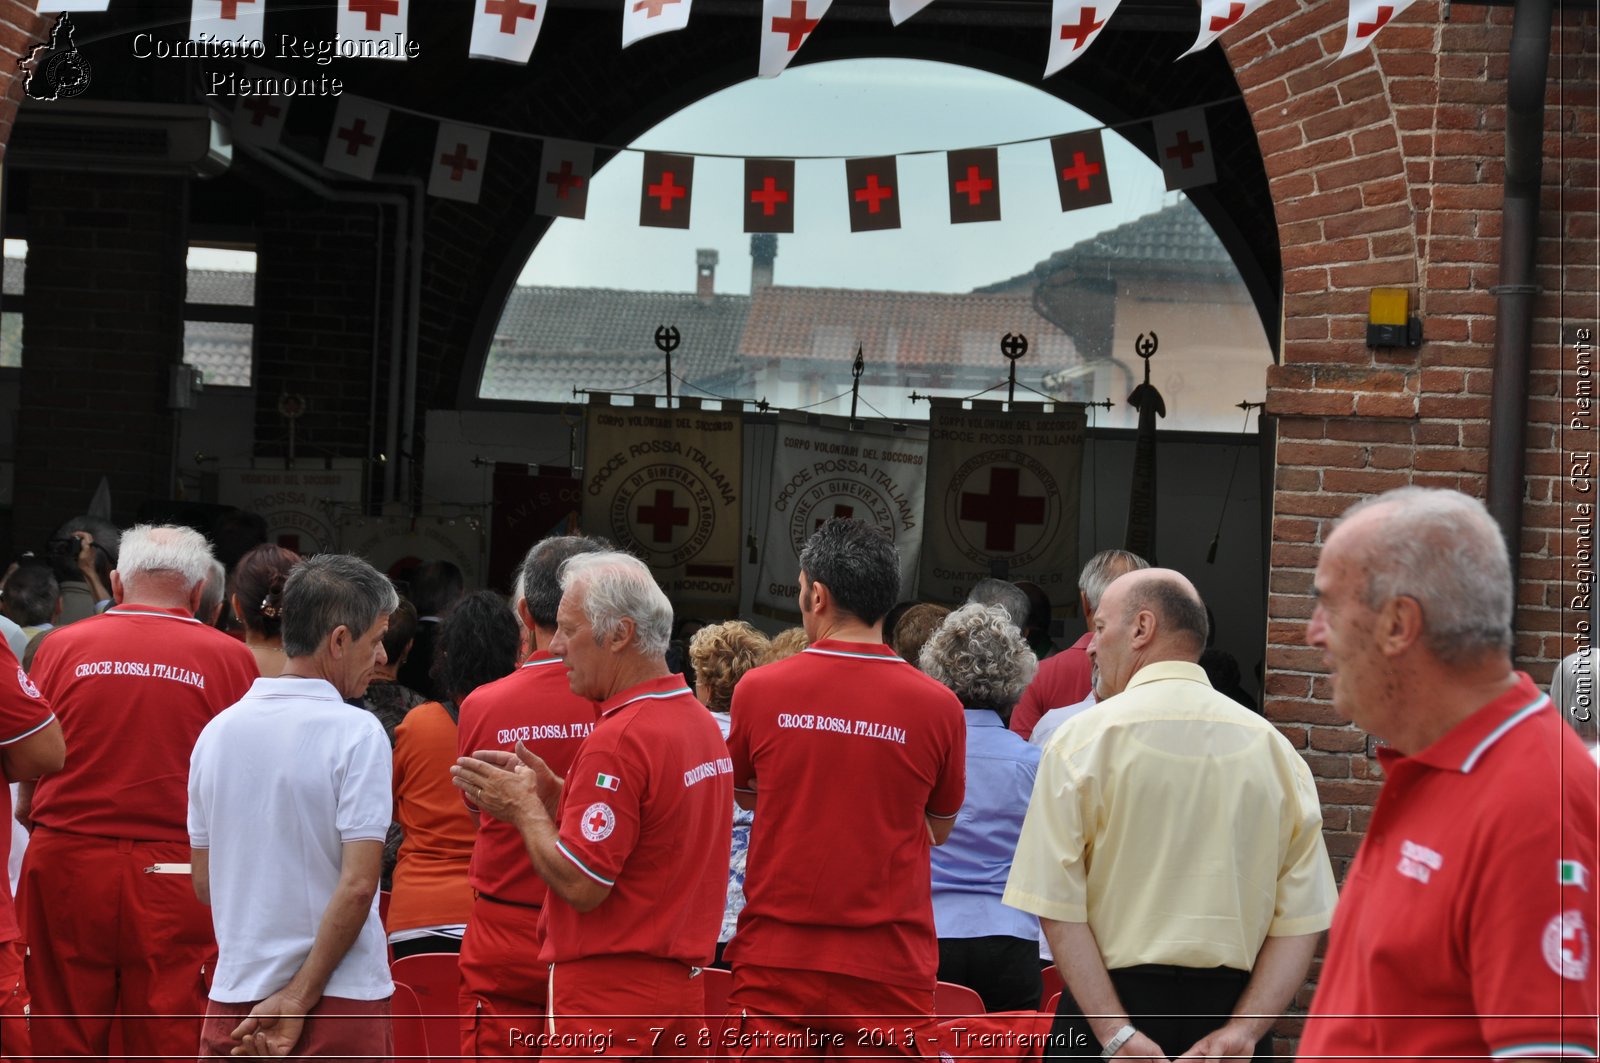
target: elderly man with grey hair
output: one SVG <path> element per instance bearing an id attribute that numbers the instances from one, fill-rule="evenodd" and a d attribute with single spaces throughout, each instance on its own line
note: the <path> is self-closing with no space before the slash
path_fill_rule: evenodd
<path id="1" fill-rule="evenodd" d="M 1041 995 L 1037 919 L 1000 903 L 1037 772 L 1040 751 L 1005 727 L 1012 708 L 1037 669 L 1037 660 L 1010 618 L 998 607 L 969 604 L 949 615 L 922 648 L 919 665 L 926 674 L 950 688 L 963 704 L 966 727 L 966 797 L 949 838 L 931 854 L 932 902 L 939 949 L 938 981 L 966 985 L 979 993 L 988 1012 L 1035 1009 Z"/>
<path id="2" fill-rule="evenodd" d="M 383 635 L 399 599 L 390 581 L 358 557 L 321 554 L 298 563 L 282 591 L 283 673 L 258 679 L 243 699 L 207 725 L 194 746 L 189 782 L 188 820 L 194 893 L 211 908 L 220 950 L 199 1045 L 199 1055 L 387 1056 L 389 1049 L 389 979 L 385 938 L 374 902 L 392 804 L 390 745 L 375 716 L 345 701 L 362 693 L 374 670 L 385 661 Z"/>
<path id="3" fill-rule="evenodd" d="M 244 695 L 257 673 L 254 658 L 242 644 L 194 618 L 213 556 L 203 535 L 182 526 L 136 526 L 121 537 L 118 567 L 108 577 L 117 604 L 103 613 L 54 630 L 40 644 L 30 674 L 58 715 L 67 747 L 66 767 L 46 775 L 19 797 L 18 818 L 34 826 L 21 873 L 19 912 L 30 950 L 25 971 L 33 1001 L 33 1049 L 38 1056 L 107 1056 L 117 1024 L 128 1056 L 192 1057 L 204 1004 L 204 972 L 211 970 L 216 953 L 210 917 L 181 877 L 144 874 L 150 865 L 186 863 L 189 849 L 184 810 L 190 751 L 206 722 Z"/>
<path id="4" fill-rule="evenodd" d="M 563 660 L 572 693 L 599 703 L 600 717 L 563 780 L 520 742 L 513 752 L 481 750 L 454 767 L 455 782 L 477 808 L 517 827 L 534 868 L 549 886 L 540 959 L 549 965 L 547 1036 L 591 1054 L 639 1056 L 703 1054 L 705 999 L 699 972 L 713 957 L 725 901 L 733 801 L 731 766 L 719 728 L 680 675 L 669 673 L 664 656 L 671 632 L 672 607 L 643 563 L 625 553 L 580 553 L 564 562 L 551 654 Z"/>
<path id="5" fill-rule="evenodd" d="M 1595 935 L 1600 919 L 1600 884 L 1594 880 L 1600 822 L 1594 767 L 1582 743 L 1511 657 L 1514 589 L 1508 554 L 1499 529 L 1480 502 L 1454 491 L 1401 488 L 1353 506 L 1326 539 L 1313 581 L 1317 603 L 1305 636 L 1331 672 L 1333 710 L 1387 743 L 1377 752 L 1384 780 L 1367 835 L 1349 870 L 1300 1050 L 1303 1058 L 1593 1058 L 1597 1049 Z"/>

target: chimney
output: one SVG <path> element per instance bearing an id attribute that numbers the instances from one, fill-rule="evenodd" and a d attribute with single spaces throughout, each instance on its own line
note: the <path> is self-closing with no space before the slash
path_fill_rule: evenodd
<path id="1" fill-rule="evenodd" d="M 696 291 L 697 297 L 702 303 L 709 304 L 713 301 L 715 293 L 714 279 L 716 266 L 719 258 L 717 250 L 712 249 L 698 249 L 696 254 L 697 264 L 697 284 Z"/>
<path id="2" fill-rule="evenodd" d="M 777 251 L 777 235 L 769 232 L 752 235 L 751 242 L 752 272 L 752 292 L 758 289 L 773 286 L 774 266 Z"/>

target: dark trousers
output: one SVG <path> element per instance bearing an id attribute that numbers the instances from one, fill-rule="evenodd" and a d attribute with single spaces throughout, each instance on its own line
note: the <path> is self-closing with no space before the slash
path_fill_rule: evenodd
<path id="1" fill-rule="evenodd" d="M 938 939 L 939 957 L 937 980 L 966 986 L 979 993 L 987 1012 L 1025 1010 L 1035 1010 L 1041 1006 L 1042 984 L 1039 965 L 1038 940 L 997 935 L 974 938 L 942 938 Z"/>
<path id="2" fill-rule="evenodd" d="M 1249 973 L 1229 968 L 1196 969 L 1162 965 L 1143 965 L 1110 971 L 1111 981 L 1134 1026 L 1157 1044 L 1170 1059 L 1178 1057 L 1200 1039 L 1226 1023 L 1249 980 Z M 1099 1060 L 1102 1047 L 1070 993 L 1063 992 L 1045 1051 L 1046 1059 L 1075 1060 Z M 1271 1059 L 1270 1035 L 1257 1043 L 1255 1059 L 1263 1062 Z"/>

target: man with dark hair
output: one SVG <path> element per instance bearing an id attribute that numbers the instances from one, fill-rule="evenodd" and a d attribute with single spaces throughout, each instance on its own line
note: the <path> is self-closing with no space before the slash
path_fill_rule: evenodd
<path id="1" fill-rule="evenodd" d="M 991 577 L 978 581 L 969 593 L 966 603 L 997 607 L 1003 610 L 1021 633 L 1028 621 L 1030 604 L 1027 593 L 1017 584 Z"/>
<path id="2" fill-rule="evenodd" d="M 287 662 L 281 677 L 258 679 L 241 701 L 207 725 L 194 745 L 188 791 L 188 821 L 194 893 L 211 908 L 220 952 L 199 1043 L 200 1055 L 388 1056 L 390 1043 L 389 998 L 392 993 L 384 934 L 374 901 L 392 803 L 389 743 L 374 716 L 344 701 L 363 691 L 375 667 L 385 660 L 381 637 L 399 599 L 387 578 L 357 557 L 331 554 L 306 558 L 290 573 L 283 590 L 283 646 Z"/>
<path id="3" fill-rule="evenodd" d="M 0 613 L 17 624 L 30 639 L 43 631 L 50 629 L 61 612 L 62 605 L 58 582 L 47 565 L 36 563 L 24 563 L 19 565 L 5 581 L 4 589 L 0 596 Z"/>
<path id="4" fill-rule="evenodd" d="M 725 956 L 734 971 L 729 1011 L 741 1016 L 744 1051 L 755 1056 L 816 1054 L 808 1028 L 849 1046 L 841 1055 L 920 1055 L 920 1048 L 903 1030 L 932 1016 L 938 952 L 930 889 L 930 844 L 942 844 L 952 829 L 964 796 L 965 718 L 960 699 L 882 644 L 881 619 L 898 597 L 898 558 L 891 538 L 865 521 L 834 519 L 810 538 L 800 557 L 799 602 L 809 648 L 793 657 L 747 672 L 734 691 L 729 745 L 738 803 L 755 810 L 745 887 L 747 902 Z"/>
<path id="5" fill-rule="evenodd" d="M 547 966 L 539 961 L 542 938 L 538 924 L 549 890 L 530 862 L 516 826 L 472 809 L 479 825 L 468 875 L 476 897 L 460 952 L 461 1053 L 469 1057 L 506 1054 L 512 1027 L 531 1028 L 546 1011 Z M 465 758 L 482 749 L 512 753 L 519 742 L 540 757 L 556 775 L 566 776 L 578 749 L 596 724 L 598 704 L 571 692 L 563 660 L 550 652 L 561 595 L 559 570 L 570 557 L 613 549 L 605 540 L 575 536 L 550 537 L 532 546 L 521 566 L 518 611 L 534 642 L 534 651 L 513 674 L 479 688 L 460 705 L 458 753 Z"/>
<path id="6" fill-rule="evenodd" d="M 432 674 L 439 625 L 462 597 L 465 590 L 464 577 L 459 567 L 449 561 L 435 560 L 420 565 L 413 576 L 408 597 L 416 609 L 418 618 L 410 655 L 400 667 L 398 674 L 400 682 L 431 699 L 440 700 L 449 695 L 441 689 Z"/>
<path id="7" fill-rule="evenodd" d="M 87 515 L 82 515 L 65 522 L 48 543 L 47 555 L 51 560 L 63 599 L 63 607 L 59 623 L 66 625 L 95 614 L 109 604 L 113 596 L 109 574 L 117 566 L 121 533 L 110 521 Z"/>
<path id="8" fill-rule="evenodd" d="M 1266 1056 L 1266 1034 L 1303 982 L 1321 931 L 1328 926 L 1337 894 L 1322 835 L 1320 801 L 1307 765 L 1274 726 L 1211 688 L 1197 662 L 1209 631 L 1206 611 L 1191 582 L 1172 570 L 1146 569 L 1113 580 L 1099 603 L 1089 653 L 1097 668 L 1103 704 L 1064 723 L 1045 747 L 1003 902 L 1039 916 L 1065 985 L 1047 1053 L 1051 1058 L 1101 1058 Z"/>

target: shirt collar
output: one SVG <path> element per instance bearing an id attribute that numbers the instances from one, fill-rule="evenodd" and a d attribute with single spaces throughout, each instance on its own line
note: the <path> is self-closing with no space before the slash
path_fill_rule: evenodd
<path id="1" fill-rule="evenodd" d="M 607 716 L 632 703 L 646 699 L 662 700 L 684 695 L 693 695 L 682 674 L 672 674 L 642 682 L 608 698 L 600 704 L 600 716 Z"/>
<path id="2" fill-rule="evenodd" d="M 1196 663 L 1184 661 L 1168 660 L 1148 664 L 1137 671 L 1127 684 L 1125 689 L 1129 690 L 1147 683 L 1168 680 L 1187 680 L 1201 683 L 1209 687 L 1210 683 L 1205 671 Z"/>
<path id="3" fill-rule="evenodd" d="M 199 623 L 187 609 L 152 606 L 135 603 L 122 603 L 111 607 L 104 612 L 108 615 L 131 615 L 162 616 L 197 623 Z"/>
<path id="4" fill-rule="evenodd" d="M 1378 755 L 1387 772 L 1392 764 L 1405 760 L 1421 763 L 1440 770 L 1469 773 L 1498 741 L 1514 728 L 1550 705 L 1549 697 L 1542 694 L 1526 674 L 1517 672 L 1517 682 L 1509 691 L 1480 708 L 1429 746 L 1408 758 L 1390 747 L 1379 748 Z"/>
<path id="5" fill-rule="evenodd" d="M 1086 650 L 1089 643 L 1092 639 L 1093 631 L 1087 631 L 1069 648 L 1075 650 Z"/>
<path id="6" fill-rule="evenodd" d="M 250 696 L 271 697 L 313 698 L 340 702 L 344 701 L 334 686 L 325 679 L 296 677 L 259 677 L 254 680 L 249 692 Z"/>
<path id="7" fill-rule="evenodd" d="M 992 710 L 986 709 L 964 708 L 966 722 L 969 727 L 987 727 L 1000 728 L 1005 727 L 998 714 Z"/>
<path id="8" fill-rule="evenodd" d="M 542 665 L 549 665 L 555 663 L 560 663 L 563 659 L 555 656 L 544 649 L 539 649 L 531 653 L 525 660 L 521 666 L 523 668 Z"/>
<path id="9" fill-rule="evenodd" d="M 858 642 L 834 639 L 820 639 L 810 644 L 804 651 L 836 656 L 840 655 L 861 658 L 878 658 L 899 661 L 901 660 L 887 644 Z"/>

